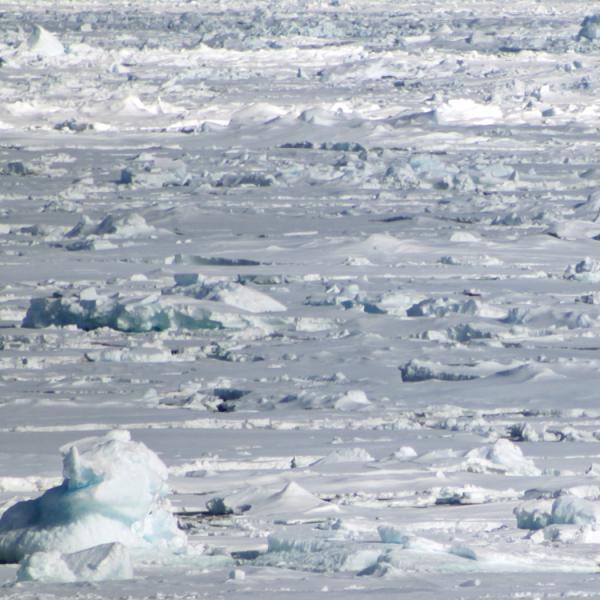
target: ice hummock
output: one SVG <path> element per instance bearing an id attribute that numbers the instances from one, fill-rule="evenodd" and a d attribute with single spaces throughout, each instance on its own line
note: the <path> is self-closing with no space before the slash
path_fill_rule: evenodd
<path id="1" fill-rule="evenodd" d="M 177 552 L 183 551 L 187 543 L 185 535 L 178 528 L 167 498 L 167 468 L 157 455 L 142 443 L 131 441 L 129 431 L 115 430 L 102 437 L 87 438 L 63 447 L 63 482 L 35 499 L 18 502 L 4 512 L 0 520 L 0 562 L 17 562 L 29 555 L 41 552 L 54 552 L 70 554 L 104 544 L 119 543 L 127 547 L 154 549 Z"/>
<path id="2" fill-rule="evenodd" d="M 514 476 L 537 476 L 541 474 L 541 470 L 537 468 L 532 460 L 524 456 L 520 448 L 509 440 L 500 438 L 492 445 L 474 449 L 469 451 L 466 455 L 466 462 L 469 470 L 477 472 L 497 471 Z"/>
<path id="3" fill-rule="evenodd" d="M 33 30 L 27 41 L 27 45 L 28 51 L 37 56 L 43 58 L 55 57 L 64 54 L 65 50 L 63 45 L 55 35 L 39 25 L 34 25 Z"/>
<path id="4" fill-rule="evenodd" d="M 553 501 L 543 500 L 526 502 L 516 507 L 513 511 L 517 520 L 517 527 L 521 529 L 537 530 L 552 525 L 597 525 L 600 521 L 600 504 L 568 494 L 560 496 Z"/>

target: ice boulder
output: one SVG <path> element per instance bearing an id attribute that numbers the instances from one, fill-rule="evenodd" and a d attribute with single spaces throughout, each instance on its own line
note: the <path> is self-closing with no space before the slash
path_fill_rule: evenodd
<path id="1" fill-rule="evenodd" d="M 119 543 L 110 543 L 95 546 L 75 553 L 63 554 L 57 551 L 39 552 L 26 556 L 22 561 L 17 574 L 17 581 L 65 582 L 82 581 L 97 581 L 130 579 L 133 575 L 133 571 L 129 551 L 126 546 Z"/>
<path id="2" fill-rule="evenodd" d="M 583 281 L 591 283 L 596 283 L 600 281 L 600 262 L 589 257 L 585 257 L 584 259 L 575 264 L 569 265 L 563 274 L 563 278 L 570 280 L 574 280 Z"/>
<path id="3" fill-rule="evenodd" d="M 577 38 L 578 40 L 585 39 L 591 41 L 596 40 L 600 38 L 600 14 L 596 14 L 594 15 L 586 16 L 583 21 L 579 32 Z"/>
<path id="4" fill-rule="evenodd" d="M 102 437 L 87 438 L 63 447 L 63 482 L 36 499 L 21 501 L 6 510 L 0 519 L 0 562 L 18 562 L 28 555 L 41 552 L 75 553 L 103 544 L 119 543 L 132 548 L 156 548 L 168 551 L 183 551 L 186 546 L 186 537 L 178 528 L 167 498 L 167 468 L 158 456 L 141 443 L 132 441 L 129 432 L 116 429 Z M 60 561 L 72 566 L 79 559 L 62 557 Z M 34 570 L 42 567 L 35 559 L 29 568 Z M 55 554 L 51 561 L 59 561 Z"/>
<path id="5" fill-rule="evenodd" d="M 466 466 L 468 470 L 475 472 L 498 472 L 514 476 L 537 476 L 541 474 L 541 470 L 537 468 L 532 460 L 525 457 L 519 447 L 507 439 L 501 438 L 492 445 L 474 449 L 470 451 L 466 454 Z"/>
<path id="6" fill-rule="evenodd" d="M 55 35 L 38 25 L 34 25 L 33 30 L 27 41 L 27 48 L 29 52 L 41 58 L 47 58 L 61 56 L 65 51 L 62 44 Z"/>
<path id="7" fill-rule="evenodd" d="M 514 508 L 513 513 L 517 520 L 517 527 L 521 529 L 537 530 L 542 529 L 547 526 L 552 522 L 551 512 L 552 512 L 552 500 L 537 500 L 526 502 Z"/>

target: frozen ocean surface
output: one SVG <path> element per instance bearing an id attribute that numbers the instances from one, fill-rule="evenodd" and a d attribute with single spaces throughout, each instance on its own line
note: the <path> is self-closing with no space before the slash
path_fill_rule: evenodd
<path id="1" fill-rule="evenodd" d="M 553 598 L 597 596 L 600 554 L 600 312 L 600 8 L 582 0 L 500 1 L 227 0 L 35 1 L 0 0 L 0 321 L 0 599 L 67 598 L 307 598 Z"/>

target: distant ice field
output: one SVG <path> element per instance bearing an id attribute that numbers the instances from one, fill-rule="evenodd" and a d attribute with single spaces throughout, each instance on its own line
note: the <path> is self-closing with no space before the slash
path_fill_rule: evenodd
<path id="1" fill-rule="evenodd" d="M 0 562 L 0 598 L 216 598 L 293 597 L 544 598 L 597 596 L 600 532 L 600 21 L 592 2 L 497 2 L 230 1 L 26 2 L 0 1 L 0 399 Z"/>

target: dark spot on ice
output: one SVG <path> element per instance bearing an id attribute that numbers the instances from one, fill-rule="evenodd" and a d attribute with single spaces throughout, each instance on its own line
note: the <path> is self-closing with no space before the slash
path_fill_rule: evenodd
<path id="1" fill-rule="evenodd" d="M 239 399 L 248 394 L 250 390 L 244 390 L 232 388 L 215 388 L 212 393 L 219 398 L 224 401 L 234 401 Z"/>

